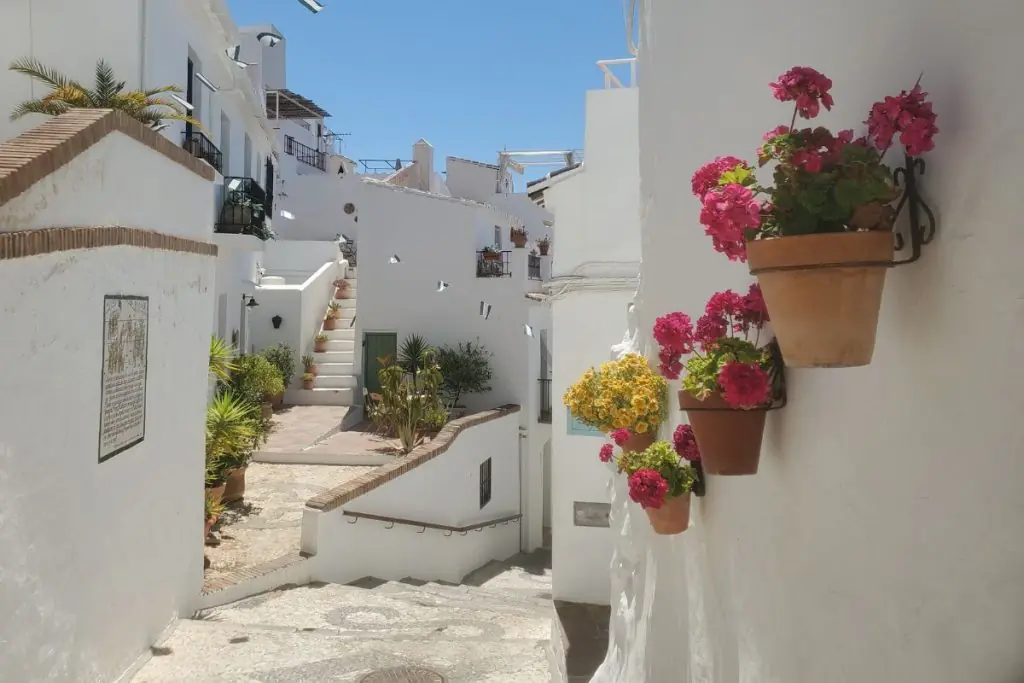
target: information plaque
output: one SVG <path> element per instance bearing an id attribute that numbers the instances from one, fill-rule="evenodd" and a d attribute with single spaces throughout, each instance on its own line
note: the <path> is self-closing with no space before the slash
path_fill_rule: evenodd
<path id="1" fill-rule="evenodd" d="M 147 375 L 148 365 L 148 329 L 149 297 L 107 294 L 104 298 L 103 323 L 103 347 L 100 413 L 99 450 L 98 461 L 102 462 L 141 443 L 145 436 Z"/>

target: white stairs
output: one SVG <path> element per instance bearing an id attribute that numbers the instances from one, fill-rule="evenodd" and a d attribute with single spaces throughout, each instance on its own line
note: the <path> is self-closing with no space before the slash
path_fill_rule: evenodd
<path id="1" fill-rule="evenodd" d="M 357 291 L 357 273 L 355 268 L 348 268 L 345 279 L 350 283 L 345 298 L 332 300 L 341 305 L 341 315 L 336 321 L 336 329 L 323 331 L 328 337 L 326 352 L 313 354 L 317 367 L 317 375 L 313 390 L 303 392 L 303 403 L 310 405 L 337 405 L 350 406 L 356 404 L 356 392 L 358 384 L 358 376 L 355 365 L 355 326 Z"/>

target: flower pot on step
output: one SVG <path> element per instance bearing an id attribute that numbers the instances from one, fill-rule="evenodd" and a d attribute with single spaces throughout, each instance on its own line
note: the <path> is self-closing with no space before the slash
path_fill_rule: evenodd
<path id="1" fill-rule="evenodd" d="M 243 499 L 245 491 L 245 478 L 247 466 L 228 470 L 222 501 L 226 505 Z"/>
<path id="2" fill-rule="evenodd" d="M 515 248 L 525 248 L 528 239 L 526 235 L 521 235 L 511 234 L 511 240 Z"/>
<path id="3" fill-rule="evenodd" d="M 283 407 L 284 401 L 284 392 L 272 395 L 271 400 L 272 409 L 276 411 Z"/>
<path id="4" fill-rule="evenodd" d="M 321 353 L 326 352 L 327 348 L 327 340 L 326 339 L 322 340 L 318 340 L 314 342 L 314 352 Z"/>
<path id="5" fill-rule="evenodd" d="M 678 393 L 679 408 L 686 412 L 700 450 L 704 474 L 721 475 L 751 475 L 757 472 L 766 417 L 767 407 L 748 410 L 730 408 L 719 394 L 713 394 L 702 401 L 683 390 Z"/>
<path id="6" fill-rule="evenodd" d="M 206 489 L 207 495 L 210 497 L 214 504 L 220 504 L 226 487 L 226 483 L 220 483 L 222 484 Z"/>
<path id="7" fill-rule="evenodd" d="M 323 330 L 332 330 L 336 329 L 337 319 L 333 317 L 329 316 L 324 319 L 323 324 Z"/>
<path id="8" fill-rule="evenodd" d="M 649 432 L 640 434 L 631 432 L 629 436 L 620 448 L 624 451 L 641 452 L 645 450 L 655 442 L 656 436 L 653 432 Z"/>
<path id="9" fill-rule="evenodd" d="M 310 390 L 314 389 L 315 383 L 315 378 L 311 379 L 302 379 L 302 386 L 303 390 Z"/>
<path id="10" fill-rule="evenodd" d="M 893 233 L 886 231 L 826 233 L 756 240 L 747 243 L 748 266 L 759 282 L 785 363 L 788 367 L 855 367 L 870 364 L 874 350 L 877 325 L 887 267 L 894 257 Z"/>
<path id="11" fill-rule="evenodd" d="M 545 244 L 541 243 L 537 245 L 540 256 L 547 256 L 549 253 L 550 244 Z"/>
<path id="12" fill-rule="evenodd" d="M 684 532 L 689 527 L 691 494 L 687 492 L 682 495 L 668 498 L 659 509 L 644 508 L 653 529 L 658 535 L 674 535 Z"/>

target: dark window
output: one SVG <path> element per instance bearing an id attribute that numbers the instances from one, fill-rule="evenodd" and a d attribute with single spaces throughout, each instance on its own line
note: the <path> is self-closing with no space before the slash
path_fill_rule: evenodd
<path id="1" fill-rule="evenodd" d="M 492 460 L 489 458 L 480 465 L 480 508 L 482 509 L 490 502 L 492 490 L 491 479 L 491 470 Z"/>
<path id="2" fill-rule="evenodd" d="M 187 63 L 186 97 L 186 101 L 191 104 L 194 104 L 193 100 L 194 94 L 194 77 L 195 69 L 194 64 L 191 58 L 188 58 Z M 190 122 L 186 122 L 185 127 L 186 140 L 190 137 L 193 127 Z"/>

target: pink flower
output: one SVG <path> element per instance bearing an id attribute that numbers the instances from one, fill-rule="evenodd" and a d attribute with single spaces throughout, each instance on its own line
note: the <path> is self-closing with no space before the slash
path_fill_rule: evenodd
<path id="1" fill-rule="evenodd" d="M 718 375 L 718 383 L 722 388 L 722 397 L 731 408 L 752 408 L 765 404 L 771 396 L 771 388 L 768 374 L 756 363 L 744 363 L 736 361 L 731 361 L 724 364 Z"/>
<path id="2" fill-rule="evenodd" d="M 666 379 L 678 379 L 682 371 L 681 354 L 670 349 L 663 348 L 659 350 L 659 371 Z"/>
<path id="3" fill-rule="evenodd" d="M 748 293 L 743 298 L 743 310 L 740 316 L 742 322 L 746 325 L 760 328 L 765 323 L 770 321 L 768 310 L 759 284 L 755 282 L 751 284 Z"/>
<path id="4" fill-rule="evenodd" d="M 763 137 L 763 141 L 767 142 L 772 140 L 777 137 L 790 133 L 790 127 L 783 125 L 781 125 L 765 133 Z"/>
<path id="5" fill-rule="evenodd" d="M 712 345 L 727 335 L 729 327 L 726 321 L 723 317 L 717 316 L 705 315 L 698 319 L 695 336 L 700 346 L 702 351 L 707 352 Z"/>
<path id="6" fill-rule="evenodd" d="M 622 447 L 630 437 L 629 429 L 622 428 L 614 430 L 609 434 L 617 446 Z"/>
<path id="7" fill-rule="evenodd" d="M 744 309 L 743 297 L 731 290 L 726 290 L 712 295 L 706 304 L 705 313 L 710 316 L 723 317 L 734 317 L 740 315 Z"/>
<path id="8" fill-rule="evenodd" d="M 706 193 L 719 186 L 721 176 L 726 172 L 740 166 L 746 167 L 746 163 L 742 160 L 731 156 L 717 158 L 701 167 L 692 177 L 691 184 L 693 194 L 699 198 L 703 198 Z"/>
<path id="9" fill-rule="evenodd" d="M 934 136 L 940 131 L 935 125 L 937 116 L 933 111 L 931 103 L 926 101 L 927 93 L 921 91 L 920 85 L 916 85 L 910 92 L 904 91 L 897 97 L 886 97 L 882 102 L 878 102 L 873 105 L 866 123 L 868 127 L 868 138 L 875 147 L 884 153 L 891 145 L 895 134 L 900 132 L 900 143 L 904 145 L 908 155 L 917 156 L 934 149 Z"/>
<path id="10" fill-rule="evenodd" d="M 691 353 L 693 349 L 693 338 L 691 318 L 682 312 L 673 312 L 657 318 L 653 328 L 653 336 L 663 350 L 667 350 L 679 355 Z"/>
<path id="11" fill-rule="evenodd" d="M 727 255 L 730 260 L 746 261 L 745 237 L 744 233 L 745 229 L 756 229 L 760 223 L 761 205 L 755 200 L 752 190 L 737 184 L 729 184 L 707 192 L 703 199 L 703 206 L 700 216 L 700 221 L 705 227 L 705 231 L 713 240 L 713 245 L 716 250 Z"/>
<path id="12" fill-rule="evenodd" d="M 679 424 L 675 430 L 673 436 L 673 443 L 675 452 L 682 458 L 690 462 L 701 461 L 701 456 L 700 451 L 691 425 Z"/>
<path id="13" fill-rule="evenodd" d="M 668 483 L 659 472 L 647 469 L 642 469 L 633 473 L 628 479 L 630 498 L 644 508 L 659 509 L 664 502 L 668 489 Z"/>
<path id="14" fill-rule="evenodd" d="M 817 71 L 811 68 L 797 66 L 782 74 L 777 81 L 770 84 L 774 97 L 781 102 L 795 101 L 798 114 L 803 118 L 810 119 L 818 115 L 821 104 L 829 111 L 834 103 L 833 97 L 828 92 L 832 86 L 832 81 Z"/>
<path id="15" fill-rule="evenodd" d="M 802 150 L 795 153 L 792 158 L 792 163 L 797 167 L 810 173 L 817 173 L 822 170 L 823 162 L 822 156 L 815 150 Z"/>
<path id="16" fill-rule="evenodd" d="M 602 462 L 606 463 L 610 461 L 613 455 L 614 451 L 614 445 L 606 443 L 601 448 L 599 453 L 599 457 Z"/>

